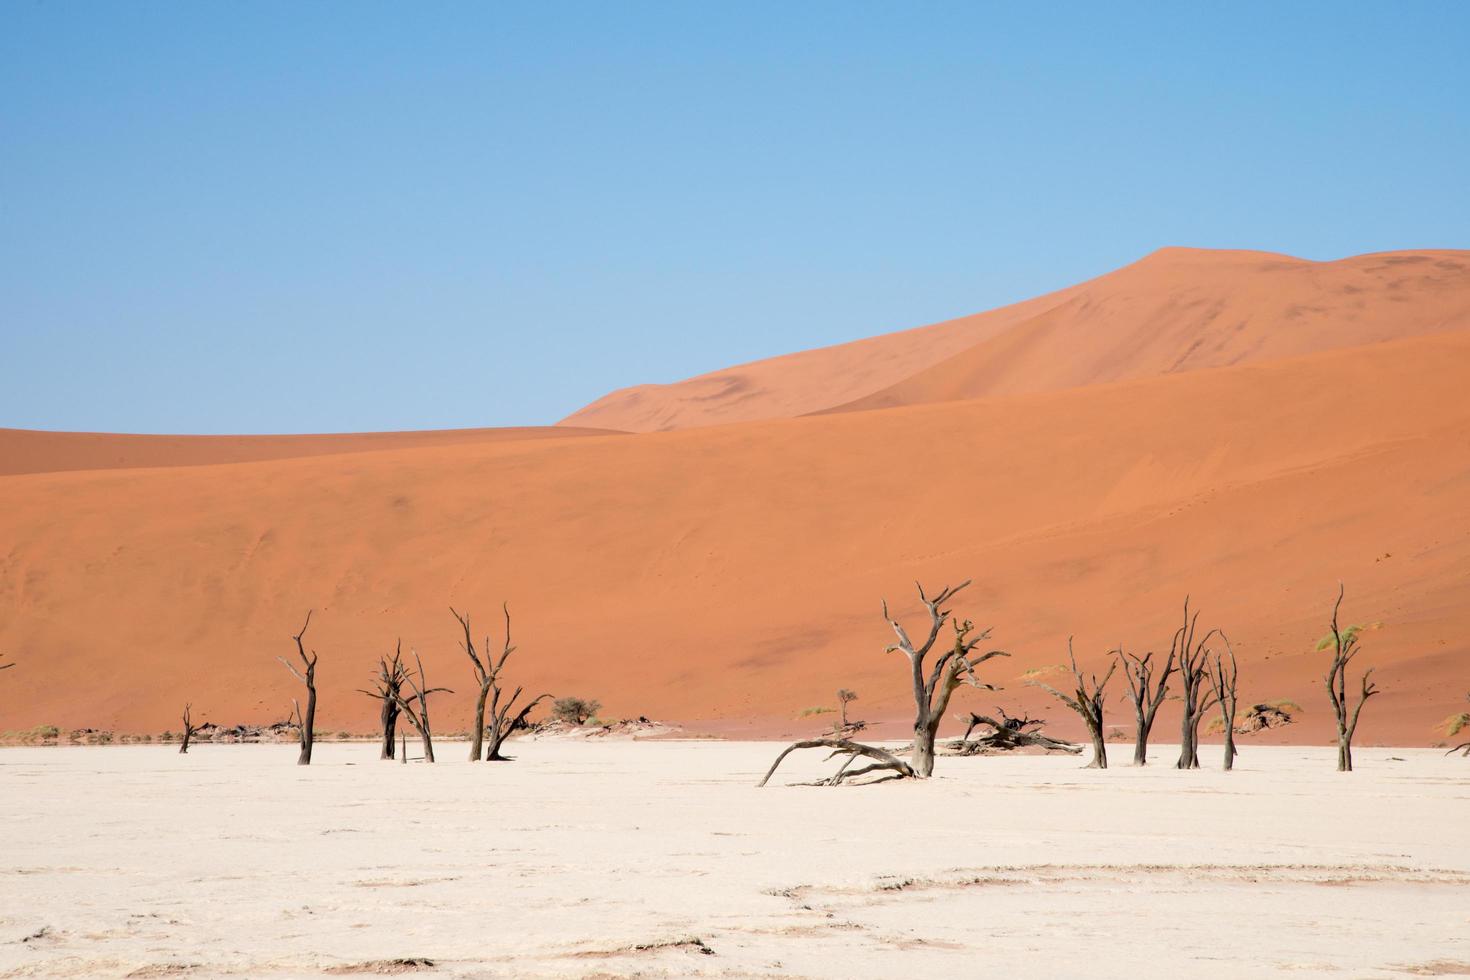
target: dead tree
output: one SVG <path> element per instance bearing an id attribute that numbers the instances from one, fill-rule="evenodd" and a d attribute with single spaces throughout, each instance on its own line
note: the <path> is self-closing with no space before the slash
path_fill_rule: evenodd
<path id="1" fill-rule="evenodd" d="M 954 690 L 964 682 L 981 689 L 994 690 L 993 685 L 981 684 L 974 672 L 975 667 L 992 658 L 1010 655 L 997 649 L 976 656 L 972 654 L 980 643 L 989 638 L 991 630 L 986 629 L 971 637 L 975 627 L 970 620 L 951 619 L 945 604 L 957 593 L 969 585 L 967 580 L 954 588 L 946 587 L 931 600 L 920 584 L 916 585 L 930 620 L 927 636 L 921 645 L 915 646 L 903 626 L 889 615 L 886 600 L 882 602 L 882 616 L 896 634 L 897 642 L 885 648 L 885 652 L 902 651 L 909 661 L 913 696 L 915 701 L 914 744 L 911 760 L 914 772 L 922 779 L 932 775 L 937 734 Z M 934 646 L 946 621 L 950 621 L 954 632 L 953 646 L 935 661 L 926 679 L 924 660 Z"/>
<path id="2" fill-rule="evenodd" d="M 1091 678 L 1092 691 L 1088 691 L 1088 682 L 1078 667 L 1072 647 L 1072 637 L 1068 639 L 1069 659 L 1076 689 L 1070 696 L 1042 682 L 1033 682 L 1038 686 L 1046 690 L 1082 717 L 1091 736 L 1094 755 L 1087 768 L 1108 768 L 1106 745 L 1103 724 L 1104 698 L 1106 686 L 1117 667 L 1117 660 L 1112 661 L 1107 672 L 1100 683 L 1094 673 Z"/>
<path id="3" fill-rule="evenodd" d="M 1049 737 L 1041 732 L 1040 728 L 1046 720 L 1009 716 L 1003 709 L 999 709 L 1000 720 L 972 712 L 965 734 L 953 747 L 960 755 L 972 755 L 992 751 L 1008 751 L 1026 747 L 1037 747 L 1049 751 L 1060 751 L 1079 755 L 1082 750 L 1080 745 Z M 975 728 L 983 725 L 988 726 L 994 730 L 971 741 L 971 736 Z"/>
<path id="4" fill-rule="evenodd" d="M 1176 669 L 1176 653 L 1172 648 L 1161 672 L 1156 677 L 1152 651 L 1141 658 L 1120 648 L 1114 653 L 1125 669 L 1125 679 L 1128 684 L 1127 696 L 1135 711 L 1136 727 L 1133 765 L 1146 766 L 1148 742 L 1158 709 L 1167 696 L 1169 678 Z"/>
<path id="5" fill-rule="evenodd" d="M 1351 708 L 1347 692 L 1346 672 L 1350 662 L 1359 651 L 1358 636 L 1362 629 L 1359 625 L 1340 629 L 1338 615 L 1344 591 L 1340 583 L 1339 594 L 1333 608 L 1330 633 L 1323 637 L 1317 645 L 1318 652 L 1331 647 L 1333 655 L 1329 671 L 1325 678 L 1330 700 L 1335 714 L 1338 738 L 1338 772 L 1348 772 L 1353 770 L 1351 745 L 1362 709 L 1368 698 L 1380 692 L 1371 681 L 1372 667 L 1362 674 L 1360 694 L 1356 706 Z"/>
<path id="6" fill-rule="evenodd" d="M 399 699 L 406 676 L 406 670 L 402 663 L 400 652 L 396 652 L 391 660 L 385 656 L 379 657 L 380 665 L 374 680 L 376 690 L 357 689 L 361 693 L 379 701 L 382 738 L 380 750 L 380 760 L 391 760 L 395 757 L 397 720 L 400 714 Z"/>
<path id="7" fill-rule="evenodd" d="M 453 693 L 451 689 L 428 687 L 426 675 L 420 659 L 415 651 L 417 674 L 405 672 L 403 680 L 408 684 L 412 692 L 411 696 L 405 696 L 400 692 L 396 698 L 399 709 L 421 736 L 425 762 L 435 764 L 428 701 L 429 695 L 436 693 Z M 394 657 L 402 656 L 400 640 Z"/>
<path id="8" fill-rule="evenodd" d="M 297 765 L 307 765 L 311 763 L 314 735 L 314 722 L 317 699 L 315 676 L 317 657 L 316 651 L 312 651 L 309 658 L 304 648 L 302 639 L 309 625 L 311 614 L 310 610 L 301 631 L 293 636 L 304 669 L 304 673 L 283 657 L 276 657 L 307 688 L 307 708 L 303 715 L 298 699 L 293 698 L 293 720 L 299 727 L 300 749 Z"/>
<path id="9" fill-rule="evenodd" d="M 1233 770 L 1233 761 L 1237 753 L 1234 739 L 1237 708 L 1237 693 L 1238 665 L 1228 640 L 1222 633 L 1221 637 L 1229 657 L 1228 666 L 1221 654 L 1216 654 L 1213 671 L 1206 673 L 1212 695 L 1220 709 L 1224 735 L 1223 769 L 1227 771 Z"/>
<path id="10" fill-rule="evenodd" d="M 846 780 L 877 771 L 891 771 L 896 775 L 892 778 L 913 777 L 919 775 L 909 764 L 886 750 L 840 738 L 818 738 L 795 742 L 781 752 L 758 785 L 763 788 L 780 765 L 791 752 L 801 749 L 824 747 L 834 749 L 833 756 L 846 755 L 847 759 L 834 775 L 815 782 L 811 785 L 838 785 Z M 872 764 L 856 769 L 849 768 L 859 756 L 875 760 Z"/>
<path id="11" fill-rule="evenodd" d="M 929 778 L 933 770 L 937 733 L 955 689 L 963 683 L 992 691 L 995 687 L 980 682 L 974 672 L 977 666 L 994 657 L 1010 655 L 996 649 L 977 656 L 973 650 L 991 634 L 989 628 L 974 635 L 973 622 L 952 618 L 945 604 L 971 582 L 967 580 L 954 588 L 946 587 L 932 599 L 917 582 L 919 595 L 930 617 L 929 628 L 924 641 L 916 647 L 902 625 L 890 616 L 886 600 L 882 602 L 882 616 L 899 639 L 885 648 L 885 652 L 902 651 L 909 661 L 912 689 L 915 705 L 914 740 L 909 762 L 896 767 L 894 754 L 844 738 L 811 739 L 794 743 L 782 752 L 760 785 L 764 786 L 781 761 L 791 752 L 800 748 L 833 747 L 833 755 L 848 755 L 838 773 L 822 784 L 835 785 L 862 774 L 884 769 L 894 772 L 894 778 L 910 777 Z M 925 661 L 947 621 L 954 630 L 953 646 L 934 662 L 926 677 Z M 859 755 L 878 760 L 874 764 L 852 771 L 850 767 Z"/>
<path id="12" fill-rule="evenodd" d="M 840 725 L 842 730 L 847 729 L 849 725 L 848 712 L 848 705 L 852 702 L 858 699 L 858 695 L 850 689 L 842 688 L 835 693 L 839 704 L 840 720 Z"/>
<path id="13" fill-rule="evenodd" d="M 199 730 L 199 726 L 193 725 L 191 717 L 191 704 L 186 703 L 182 717 L 182 739 L 179 751 L 180 754 L 187 754 L 192 738 Z"/>
<path id="14" fill-rule="evenodd" d="M 517 707 L 525 688 L 518 685 L 507 699 L 501 685 L 503 669 L 509 657 L 516 649 L 511 640 L 511 623 L 508 605 L 503 604 L 505 620 L 505 639 L 499 657 L 491 656 L 489 636 L 485 640 L 483 659 L 474 646 L 469 618 L 450 608 L 464 631 L 463 648 L 471 660 L 479 686 L 474 716 L 474 729 L 471 742 L 470 761 L 510 761 L 501 752 L 501 746 L 513 731 L 526 727 L 526 718 L 538 703 L 552 696 L 544 693 Z"/>
<path id="15" fill-rule="evenodd" d="M 469 761 L 505 761 L 499 750 L 504 739 L 521 724 L 534 706 L 549 695 L 543 694 L 520 709 L 518 714 L 512 715 L 515 701 L 523 690 L 518 688 L 503 708 L 500 704 L 501 692 L 499 684 L 500 675 L 508 658 L 516 649 L 511 640 L 511 621 L 507 603 L 503 605 L 505 624 L 505 640 L 498 658 L 490 653 L 490 637 L 485 637 L 483 659 L 474 644 L 469 616 L 460 614 L 451 607 L 451 612 L 459 622 L 464 634 L 461 647 L 471 660 L 478 687 L 474 712 Z M 490 750 L 485 751 L 484 737 L 487 733 L 486 718 L 487 701 L 490 701 Z"/>
<path id="16" fill-rule="evenodd" d="M 1199 611 L 1190 616 L 1189 597 L 1185 597 L 1183 625 L 1175 632 L 1171 645 L 1171 656 L 1177 655 L 1179 673 L 1182 689 L 1180 699 L 1182 703 L 1180 755 L 1175 767 L 1179 769 L 1199 769 L 1198 748 L 1198 731 L 1201 720 L 1213 703 L 1208 692 L 1206 679 L 1209 669 L 1209 641 L 1220 631 L 1212 630 L 1196 644 L 1195 637 Z"/>

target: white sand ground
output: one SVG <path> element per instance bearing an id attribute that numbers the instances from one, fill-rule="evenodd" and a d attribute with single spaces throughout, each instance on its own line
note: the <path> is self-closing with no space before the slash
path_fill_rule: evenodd
<path id="1" fill-rule="evenodd" d="M 935 780 L 838 789 L 753 785 L 779 746 L 754 742 L 517 743 L 514 764 L 468 765 L 463 744 L 444 743 L 439 765 L 379 763 L 369 744 L 319 745 L 317 765 L 297 769 L 294 746 L 198 746 L 186 758 L 165 747 L 0 749 L 0 976 L 314 977 L 377 959 L 430 957 L 424 977 L 698 976 L 703 977 L 1383 977 L 1470 974 L 1470 761 L 1425 750 L 1361 749 L 1358 773 L 1335 774 L 1331 749 L 1245 747 L 1238 771 L 1081 770 L 1075 757 L 941 758 Z M 817 775 L 820 756 L 812 753 L 784 774 L 790 780 Z"/>

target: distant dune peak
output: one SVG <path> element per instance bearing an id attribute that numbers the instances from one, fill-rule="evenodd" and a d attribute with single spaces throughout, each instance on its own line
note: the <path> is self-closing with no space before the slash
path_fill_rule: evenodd
<path id="1" fill-rule="evenodd" d="M 1103 276 L 1036 298 L 968 317 L 740 365 L 670 384 L 644 385 L 612 392 L 568 417 L 561 424 L 639 431 L 655 431 L 1076 387 L 1346 348 L 1470 326 L 1470 252 L 1443 250 L 1374 253 L 1320 262 L 1274 252 L 1170 246 Z"/>

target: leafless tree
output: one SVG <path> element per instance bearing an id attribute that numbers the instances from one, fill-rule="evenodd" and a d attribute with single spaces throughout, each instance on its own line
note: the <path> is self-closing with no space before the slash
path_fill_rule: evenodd
<path id="1" fill-rule="evenodd" d="M 994 657 L 1010 656 L 1001 650 L 992 650 L 976 656 L 973 651 L 990 636 L 990 628 L 973 635 L 975 625 L 969 620 L 950 619 L 950 610 L 944 607 L 953 596 L 970 584 L 970 579 L 953 588 L 945 587 L 932 599 L 917 582 L 918 593 L 930 619 L 926 639 L 916 648 L 903 626 L 890 616 L 886 600 L 882 602 L 883 617 L 896 634 L 897 642 L 885 648 L 885 652 L 902 651 L 909 661 L 913 696 L 915 701 L 914 746 L 910 764 L 920 779 L 932 775 L 937 734 L 954 690 L 964 682 L 981 689 L 994 690 L 992 685 L 981 683 L 975 675 L 974 668 Z M 926 679 L 924 659 L 933 648 L 946 621 L 950 621 L 954 632 L 953 646 L 935 661 Z"/>
<path id="2" fill-rule="evenodd" d="M 191 704 L 186 703 L 182 717 L 182 739 L 179 751 L 180 754 L 187 754 L 192 738 L 199 730 L 199 726 L 193 725 L 191 717 Z"/>
<path id="3" fill-rule="evenodd" d="M 297 765 L 310 765 L 314 739 L 314 722 L 317 700 L 315 681 L 315 671 L 317 663 L 317 654 L 314 649 L 308 657 L 303 645 L 303 637 L 310 623 L 311 613 L 309 609 L 303 628 L 293 636 L 303 667 L 304 673 L 283 657 L 276 657 L 307 689 L 307 708 L 303 715 L 298 699 L 293 698 L 293 721 L 299 726 L 300 750 Z"/>
<path id="4" fill-rule="evenodd" d="M 414 656 L 418 674 L 406 671 L 402 680 L 411 688 L 411 696 L 405 696 L 400 692 L 396 699 L 401 712 L 419 733 L 422 741 L 425 762 L 432 763 L 436 762 L 433 748 L 431 723 L 429 713 L 428 696 L 437 693 L 453 693 L 449 688 L 432 688 L 428 686 L 425 672 L 420 659 L 415 651 Z M 394 657 L 402 656 L 400 640 Z"/>
<path id="5" fill-rule="evenodd" d="M 1224 745 L 1223 768 L 1228 771 L 1233 769 L 1233 761 L 1237 753 L 1234 738 L 1238 699 L 1237 694 L 1238 666 L 1228 639 L 1221 634 L 1229 659 L 1227 664 L 1222 654 L 1216 654 L 1213 670 L 1207 672 L 1207 680 L 1210 685 L 1212 695 L 1220 710 L 1224 734 Z"/>
<path id="6" fill-rule="evenodd" d="M 380 702 L 380 721 L 382 738 L 380 750 L 380 760 L 391 760 L 395 757 L 397 721 L 400 714 L 399 700 L 406 677 L 406 669 L 401 662 L 401 645 L 390 660 L 386 655 L 379 658 L 379 667 L 374 679 L 375 690 L 357 689 L 362 693 Z"/>
<path id="7" fill-rule="evenodd" d="M 462 648 L 470 658 L 479 687 L 473 718 L 474 723 L 470 751 L 470 761 L 506 761 L 500 750 L 504 739 L 518 727 L 522 727 L 531 710 L 550 695 L 545 693 L 517 708 L 516 703 L 524 691 L 520 685 L 502 704 L 501 674 L 508 658 L 516 649 L 511 640 L 511 620 L 507 604 L 503 604 L 505 623 L 505 640 L 498 658 L 490 653 L 490 637 L 485 637 L 483 658 L 474 645 L 469 616 L 460 614 L 451 607 L 451 611 L 460 624 L 464 634 Z M 485 723 L 488 700 L 489 724 Z"/>
<path id="8" fill-rule="evenodd" d="M 1011 717 L 1002 709 L 998 709 L 1000 720 L 972 712 L 965 734 L 954 747 L 960 755 L 971 755 L 991 751 L 1007 751 L 1025 747 L 1037 747 L 1049 751 L 1059 751 L 1080 755 L 1081 746 L 1045 735 L 1039 730 L 1046 720 L 1026 717 Z M 978 726 L 989 726 L 993 732 L 971 740 L 972 733 Z"/>
<path id="9" fill-rule="evenodd" d="M 1199 611 L 1190 616 L 1189 597 L 1185 598 L 1183 624 L 1175 633 L 1171 646 L 1171 655 L 1177 655 L 1179 675 L 1182 687 L 1181 746 L 1176 769 L 1199 769 L 1198 746 L 1198 731 L 1200 723 L 1208 709 L 1213 706 L 1207 683 L 1211 652 L 1209 642 L 1220 631 L 1212 630 L 1196 643 L 1195 638 Z"/>
<path id="10" fill-rule="evenodd" d="M 1330 632 L 1317 643 L 1317 651 L 1332 648 L 1333 656 L 1329 671 L 1325 678 L 1330 700 L 1335 714 L 1338 737 L 1338 771 L 1353 771 L 1351 745 L 1362 709 L 1368 698 L 1380 692 L 1371 681 L 1372 667 L 1362 674 L 1360 694 L 1356 706 L 1351 708 L 1347 692 L 1346 674 L 1349 663 L 1359 653 L 1358 637 L 1362 627 L 1354 625 L 1340 630 L 1338 616 L 1344 592 L 1340 583 L 1339 594 L 1333 608 Z"/>
<path id="11" fill-rule="evenodd" d="M 764 785 L 777 766 L 790 752 L 800 748 L 832 747 L 835 755 L 848 755 L 839 772 L 827 782 L 832 785 L 876 769 L 888 769 L 900 777 L 929 778 L 933 770 L 937 733 L 955 689 L 964 682 L 983 689 L 994 690 L 992 685 L 982 684 L 975 675 L 975 667 L 994 657 L 1009 655 L 1005 651 L 993 650 L 974 656 L 974 651 L 990 634 L 989 628 L 975 635 L 973 622 L 952 617 L 946 605 L 955 594 L 970 584 L 968 580 L 955 587 L 946 587 L 932 598 L 916 583 L 922 603 L 929 615 L 929 628 L 924 641 L 916 647 L 903 626 L 890 616 L 886 600 L 882 604 L 883 618 L 895 632 L 898 641 L 885 648 L 885 652 L 902 651 L 909 661 L 913 696 L 915 703 L 914 741 L 910 761 L 901 767 L 891 765 L 895 757 L 891 753 L 842 738 L 811 739 L 796 743 L 782 752 L 760 785 Z M 926 677 L 925 661 L 947 622 L 952 626 L 955 635 L 952 647 L 936 659 Z M 857 771 L 849 769 L 859 754 L 878 761 Z"/>
<path id="12" fill-rule="evenodd" d="M 1125 669 L 1125 679 L 1128 685 L 1127 697 L 1134 707 L 1136 722 L 1133 765 L 1146 766 L 1148 742 L 1158 709 L 1167 696 L 1169 678 L 1176 669 L 1176 653 L 1172 648 L 1161 672 L 1156 675 L 1152 652 L 1145 653 L 1141 658 L 1120 648 L 1114 652 Z"/>
<path id="13" fill-rule="evenodd" d="M 1104 769 L 1108 767 L 1103 718 L 1105 689 L 1118 664 L 1116 659 L 1111 662 L 1108 671 L 1099 683 L 1096 673 L 1091 676 L 1091 690 L 1088 689 L 1088 682 L 1079 668 L 1073 651 L 1072 638 L 1068 638 L 1068 651 L 1075 688 L 1073 695 L 1068 695 L 1040 681 L 1033 682 L 1053 695 L 1082 717 L 1091 736 L 1094 755 L 1087 767 Z"/>

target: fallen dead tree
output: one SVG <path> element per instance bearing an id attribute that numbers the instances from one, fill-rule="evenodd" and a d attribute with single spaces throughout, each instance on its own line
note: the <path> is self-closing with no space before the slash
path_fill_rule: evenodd
<path id="1" fill-rule="evenodd" d="M 1028 748 L 1039 748 L 1048 752 L 1057 751 L 1080 755 L 1081 745 L 1053 738 L 1040 731 L 1046 720 L 1023 717 L 1012 717 L 999 708 L 1000 720 L 972 712 L 965 735 L 950 746 L 955 754 L 964 756 L 993 753 Z M 979 726 L 988 726 L 993 730 L 972 739 L 972 733 Z"/>
<path id="2" fill-rule="evenodd" d="M 886 750 L 840 738 L 817 738 L 795 742 L 780 753 L 758 785 L 763 788 L 786 757 L 794 751 L 812 748 L 830 748 L 834 750 L 829 758 L 846 755 L 846 760 L 834 775 L 805 785 L 836 786 L 847 780 L 877 771 L 889 771 L 895 774 L 891 778 L 916 777 L 917 773 L 908 763 Z M 871 764 L 855 769 L 849 768 L 860 757 L 876 760 Z"/>

